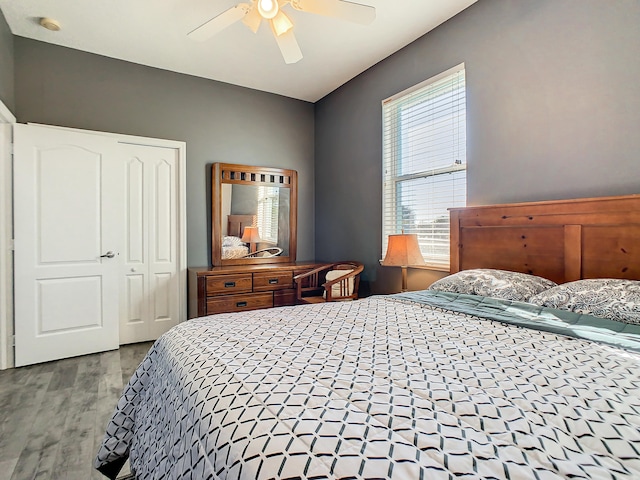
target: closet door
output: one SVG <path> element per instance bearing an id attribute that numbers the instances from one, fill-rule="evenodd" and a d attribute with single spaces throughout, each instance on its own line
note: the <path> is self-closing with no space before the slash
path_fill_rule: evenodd
<path id="1" fill-rule="evenodd" d="M 118 348 L 119 344 L 153 340 L 186 317 L 185 144 L 180 142 L 36 125 L 16 125 L 14 142 L 15 294 L 15 365 L 19 366 Z"/>
<path id="2" fill-rule="evenodd" d="M 178 264 L 178 231 L 179 150 L 175 148 L 121 143 L 119 147 L 124 163 L 125 193 L 125 242 L 120 282 L 120 343 L 124 344 L 157 339 L 163 333 L 180 321 L 180 308 L 179 301 L 181 297 Z"/>
<path id="3" fill-rule="evenodd" d="M 15 365 L 19 366 L 118 348 L 119 282 L 123 233 L 122 217 L 124 190 L 122 163 L 117 154 L 117 141 L 113 138 L 73 131 L 19 124 L 14 126 L 14 225 Z"/>

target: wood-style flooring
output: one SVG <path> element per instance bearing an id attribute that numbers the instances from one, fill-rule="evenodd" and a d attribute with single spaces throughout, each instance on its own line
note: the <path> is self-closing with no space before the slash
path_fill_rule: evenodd
<path id="1" fill-rule="evenodd" d="M 0 480 L 77 480 L 106 479 L 92 467 L 95 454 L 101 442 L 105 427 L 116 405 L 122 390 L 152 344 L 149 342 L 123 346 L 118 350 L 7 370 L 0 372 Z"/>

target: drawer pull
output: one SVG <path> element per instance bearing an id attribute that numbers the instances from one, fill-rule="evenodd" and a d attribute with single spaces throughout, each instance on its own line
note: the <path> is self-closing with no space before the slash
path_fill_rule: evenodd
<path id="1" fill-rule="evenodd" d="M 236 303 L 236 307 L 245 307 L 247 306 L 247 302 L 245 301 L 241 301 L 243 302 L 238 302 Z"/>
<path id="2" fill-rule="evenodd" d="M 225 282 L 224 285 L 225 288 L 231 288 L 236 286 L 236 283 L 234 282 Z"/>
<path id="3" fill-rule="evenodd" d="M 278 284 L 278 280 L 277 278 L 275 279 L 269 279 L 268 283 L 271 284 Z"/>

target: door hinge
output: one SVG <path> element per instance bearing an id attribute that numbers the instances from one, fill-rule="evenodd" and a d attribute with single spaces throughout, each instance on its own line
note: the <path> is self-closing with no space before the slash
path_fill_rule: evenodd
<path id="1" fill-rule="evenodd" d="M 15 347 L 16 343 L 16 336 L 14 335 L 12 335 L 12 346 Z"/>
<path id="2" fill-rule="evenodd" d="M 11 251 L 15 251 L 15 248 L 14 239 L 10 239 L 8 243 L 8 250 Z"/>

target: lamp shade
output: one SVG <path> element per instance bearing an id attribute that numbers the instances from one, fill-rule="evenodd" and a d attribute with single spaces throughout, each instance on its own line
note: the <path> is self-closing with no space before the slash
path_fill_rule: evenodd
<path id="1" fill-rule="evenodd" d="M 259 234 L 258 227 L 248 226 L 244 228 L 243 234 L 241 240 L 246 243 L 257 243 L 261 241 Z"/>
<path id="2" fill-rule="evenodd" d="M 398 234 L 396 235 L 389 235 L 386 255 L 382 262 L 383 266 L 398 266 L 405 267 L 415 265 L 422 265 L 425 263 L 419 247 L 417 234 Z"/>

